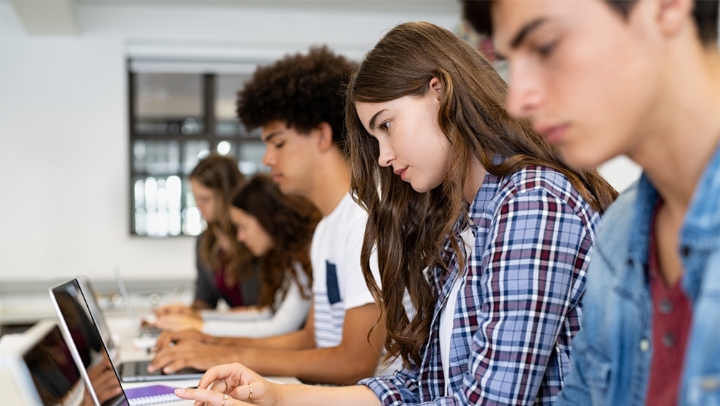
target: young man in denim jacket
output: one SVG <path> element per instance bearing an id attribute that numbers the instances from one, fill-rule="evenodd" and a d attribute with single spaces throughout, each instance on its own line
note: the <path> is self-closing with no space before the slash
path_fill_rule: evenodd
<path id="1" fill-rule="evenodd" d="M 619 155 L 626 155 L 645 169 L 641 178 L 606 212 L 593 253 L 584 305 L 583 329 L 574 340 L 573 368 L 559 397 L 559 405 L 720 405 L 720 54 L 717 41 L 718 0 L 636 0 L 528 1 L 497 0 L 490 2 L 464 0 L 466 17 L 480 32 L 492 33 L 498 53 L 509 60 L 510 84 L 507 107 L 511 113 L 531 120 L 536 130 L 558 147 L 569 164 L 591 168 Z"/>

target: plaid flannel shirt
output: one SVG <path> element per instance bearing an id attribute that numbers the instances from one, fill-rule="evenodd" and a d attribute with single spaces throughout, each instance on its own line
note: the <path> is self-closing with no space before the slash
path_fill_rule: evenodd
<path id="1" fill-rule="evenodd" d="M 475 240 L 465 268 L 461 271 L 448 243 L 450 273 L 435 268 L 429 272 L 429 281 L 438 299 L 421 365 L 399 370 L 391 377 L 366 379 L 360 382 L 375 392 L 383 405 L 429 404 L 442 405 L 552 405 L 562 387 L 563 379 L 570 369 L 571 341 L 578 331 L 581 312 L 580 301 L 583 295 L 591 248 L 600 217 L 561 174 L 549 168 L 536 166 L 522 169 L 506 177 L 487 175 L 470 208 L 471 227 Z M 450 340 L 449 377 L 444 376 L 439 343 L 439 323 L 440 315 L 457 273 L 463 278 L 457 300 Z M 445 394 L 446 378 L 449 385 Z"/>

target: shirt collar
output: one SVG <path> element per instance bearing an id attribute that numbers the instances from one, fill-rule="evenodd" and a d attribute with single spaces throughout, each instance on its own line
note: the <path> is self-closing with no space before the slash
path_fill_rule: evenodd
<path id="1" fill-rule="evenodd" d="M 704 171 L 697 185 L 681 228 L 680 243 L 696 249 L 711 249 L 720 245 L 720 146 Z M 638 183 L 637 198 L 634 210 L 634 226 L 630 241 L 630 253 L 632 258 L 647 264 L 647 249 L 649 242 L 650 224 L 654 207 L 660 197 L 657 191 L 644 172 Z"/>
<path id="2" fill-rule="evenodd" d="M 477 192 L 473 201 L 470 205 L 468 210 L 469 214 L 470 224 L 473 234 L 476 234 L 478 227 L 482 226 L 486 218 L 486 214 L 499 190 L 504 177 L 496 175 L 486 172 L 485 176 L 481 185 Z M 497 165 L 503 162 L 506 158 L 498 154 L 493 158 L 493 163 Z"/>

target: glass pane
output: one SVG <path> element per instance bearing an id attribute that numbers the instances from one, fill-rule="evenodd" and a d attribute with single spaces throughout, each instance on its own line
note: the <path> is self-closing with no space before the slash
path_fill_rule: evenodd
<path id="1" fill-rule="evenodd" d="M 253 138 L 260 139 L 261 135 L 261 129 L 257 128 L 252 131 L 248 131 L 246 127 L 237 119 L 228 120 L 220 120 L 216 121 L 216 132 L 218 137 L 231 137 L 237 135 L 247 138 Z"/>
<path id="2" fill-rule="evenodd" d="M 219 154 L 233 157 L 237 157 L 237 145 L 235 142 L 225 141 L 221 141 L 216 145 L 216 150 Z"/>
<path id="3" fill-rule="evenodd" d="M 181 204 L 182 192 L 181 188 L 182 182 L 178 176 L 158 177 L 150 176 L 146 177 L 135 177 L 134 182 L 134 205 L 135 209 L 134 224 L 134 234 L 160 237 L 181 235 Z"/>
<path id="4" fill-rule="evenodd" d="M 216 125 L 215 130 L 218 136 L 233 136 L 244 133 L 244 129 L 238 122 L 236 111 L 236 107 L 237 93 L 242 89 L 244 82 L 250 78 L 250 75 L 228 74 L 218 74 L 215 80 L 215 99 L 214 103 L 215 107 Z"/>
<path id="5" fill-rule="evenodd" d="M 215 85 L 216 88 L 215 111 L 216 118 L 223 119 L 236 119 L 236 102 L 237 94 L 243 87 L 244 82 L 250 79 L 250 75 L 226 74 L 220 74 L 216 76 Z"/>
<path id="6" fill-rule="evenodd" d="M 219 137 L 232 137 L 238 135 L 241 131 L 241 125 L 236 118 L 231 120 L 216 120 L 216 135 Z"/>
<path id="7" fill-rule="evenodd" d="M 184 144 L 183 160 L 182 162 L 184 174 L 189 174 L 195 167 L 199 161 L 201 159 L 208 155 L 210 151 L 210 146 L 208 141 L 186 141 Z"/>
<path id="8" fill-rule="evenodd" d="M 136 173 L 145 173 L 153 175 L 165 175 L 178 173 L 180 169 L 180 154 L 178 141 L 164 141 L 136 140 L 133 145 L 133 171 Z"/>
<path id="9" fill-rule="evenodd" d="M 265 145 L 261 142 L 246 141 L 240 144 L 239 155 L 239 168 L 242 173 L 247 176 L 251 176 L 258 172 L 268 172 L 269 168 L 265 166 L 262 162 L 265 151 Z"/>
<path id="10" fill-rule="evenodd" d="M 203 77 L 199 74 L 155 73 L 135 73 L 135 99 L 134 107 L 135 123 L 133 123 L 135 132 L 139 134 L 158 134 L 185 135 L 200 134 L 204 132 L 203 93 Z"/>
<path id="11" fill-rule="evenodd" d="M 183 181 L 185 198 L 186 204 L 182 211 L 182 233 L 185 235 L 195 236 L 200 234 L 204 228 L 204 224 L 199 211 L 196 206 L 194 198 L 191 189 L 189 179 L 185 178 Z"/>

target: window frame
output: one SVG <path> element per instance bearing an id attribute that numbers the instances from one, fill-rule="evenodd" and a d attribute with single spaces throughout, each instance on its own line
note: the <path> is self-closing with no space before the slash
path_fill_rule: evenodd
<path id="1" fill-rule="evenodd" d="M 188 208 L 186 182 L 187 176 L 184 172 L 183 159 L 187 141 L 208 141 L 209 151 L 216 151 L 219 143 L 225 141 L 230 143 L 235 152 L 233 156 L 239 164 L 244 145 L 255 144 L 262 141 L 258 132 L 240 133 L 233 135 L 218 135 L 216 129 L 216 114 L 215 110 L 216 88 L 215 84 L 218 76 L 225 72 L 209 73 L 211 72 L 198 73 L 201 77 L 202 112 L 204 120 L 204 127 L 202 133 L 189 135 L 177 134 L 138 134 L 135 127 L 137 118 L 135 113 L 136 103 L 136 75 L 143 72 L 135 72 L 132 68 L 132 58 L 127 58 L 128 114 L 129 142 L 127 147 L 128 155 L 128 202 L 130 218 L 128 224 L 131 237 L 150 238 L 163 238 L 196 237 L 183 232 L 182 212 Z M 138 172 L 134 166 L 135 155 L 134 150 L 135 142 L 140 140 L 149 141 L 177 141 L 179 145 L 180 164 L 176 173 L 168 173 L 167 176 L 179 176 L 181 181 L 181 199 L 180 203 L 181 223 L 181 229 L 180 234 L 176 235 L 155 236 L 147 234 L 143 235 L 136 233 L 135 180 L 136 176 L 147 177 L 154 176 L 146 171 Z M 260 167 L 256 173 L 261 172 L 266 168 Z"/>

